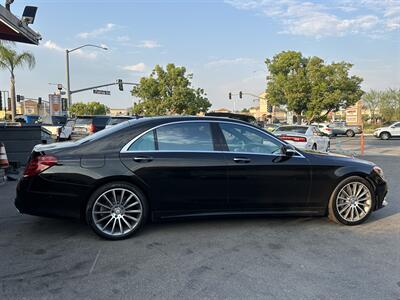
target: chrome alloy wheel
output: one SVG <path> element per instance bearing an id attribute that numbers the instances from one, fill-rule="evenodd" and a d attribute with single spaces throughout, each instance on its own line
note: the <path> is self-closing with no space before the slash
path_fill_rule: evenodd
<path id="1" fill-rule="evenodd" d="M 129 233 L 137 227 L 143 215 L 143 209 L 142 204 L 138 196 L 130 190 L 123 188 L 116 188 L 105 191 L 97 198 L 92 209 L 92 217 L 96 227 L 105 234 L 113 236 L 120 236 Z"/>
<path id="2" fill-rule="evenodd" d="M 367 186 L 360 182 L 350 182 L 343 187 L 338 194 L 336 199 L 336 203 L 337 211 L 344 220 L 348 222 L 356 222 L 362 220 L 368 214 L 371 209 L 372 203 L 372 198 L 371 193 Z"/>

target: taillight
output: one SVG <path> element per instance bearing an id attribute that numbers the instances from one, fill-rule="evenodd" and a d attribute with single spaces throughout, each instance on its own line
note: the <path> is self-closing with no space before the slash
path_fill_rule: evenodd
<path id="1" fill-rule="evenodd" d="M 92 123 L 93 124 L 89 124 L 87 127 L 88 132 L 93 133 L 95 133 L 96 129 L 96 126 Z"/>
<path id="2" fill-rule="evenodd" d="M 24 171 L 24 177 L 34 176 L 55 165 L 59 162 L 58 161 L 56 157 L 51 155 L 36 155 L 38 156 L 33 156 L 29 162 L 28 163 Z"/>
<path id="3" fill-rule="evenodd" d="M 325 130 L 330 132 L 331 131 L 333 130 L 330 128 L 326 128 Z"/>
<path id="4" fill-rule="evenodd" d="M 304 137 L 291 136 L 285 135 L 283 135 L 279 137 L 281 139 L 286 141 L 303 142 L 307 142 L 307 139 Z"/>

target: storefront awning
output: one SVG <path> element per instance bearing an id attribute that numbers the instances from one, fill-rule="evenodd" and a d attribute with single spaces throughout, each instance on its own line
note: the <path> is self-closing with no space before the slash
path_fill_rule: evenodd
<path id="1" fill-rule="evenodd" d="M 9 11 L 4 7 L 0 5 L 0 39 L 3 40 L 25 43 L 38 45 L 41 38 L 40 34 L 34 31 L 21 21 Z"/>

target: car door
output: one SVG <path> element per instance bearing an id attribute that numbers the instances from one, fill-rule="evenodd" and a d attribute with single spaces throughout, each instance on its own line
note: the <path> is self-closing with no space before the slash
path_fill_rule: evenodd
<path id="1" fill-rule="evenodd" d="M 214 125 L 208 122 L 200 121 L 190 121 L 163 125 L 149 131 L 141 136 L 125 151 L 121 151 L 121 159 L 126 166 L 131 169 L 135 177 L 139 178 L 146 186 L 153 206 L 152 210 L 161 211 L 200 212 L 204 210 L 216 210 L 227 209 L 227 172 L 225 164 L 224 153 L 216 150 L 217 145 L 214 143 L 213 132 Z"/>
<path id="2" fill-rule="evenodd" d="M 391 135 L 394 136 L 399 137 L 400 135 L 400 122 L 397 123 L 392 126 L 393 127 L 391 131 Z"/>
<path id="3" fill-rule="evenodd" d="M 325 151 L 327 148 L 328 139 L 317 127 L 313 126 L 310 130 L 314 140 L 317 145 L 317 150 L 320 151 Z"/>
<path id="4" fill-rule="evenodd" d="M 306 158 L 298 152 L 291 156 L 286 156 L 281 153 L 283 143 L 273 136 L 263 131 L 253 127 L 236 123 L 220 122 L 220 132 L 226 144 L 228 177 L 228 204 L 231 209 L 251 211 L 264 210 L 301 210 L 307 205 L 311 174 L 309 164 Z"/>

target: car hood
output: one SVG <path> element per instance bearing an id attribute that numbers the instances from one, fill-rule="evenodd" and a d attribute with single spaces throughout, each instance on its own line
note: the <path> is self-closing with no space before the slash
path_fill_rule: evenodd
<path id="1" fill-rule="evenodd" d="M 378 127 L 380 128 L 376 128 L 375 131 L 387 130 L 390 128 L 388 127 Z"/>
<path id="2" fill-rule="evenodd" d="M 308 157 L 312 157 L 316 158 L 329 160 L 337 162 L 347 162 L 361 163 L 366 165 L 373 166 L 375 165 L 375 163 L 352 156 L 349 156 L 341 154 L 329 152 L 325 152 L 307 151 L 302 151 L 305 152 Z"/>

